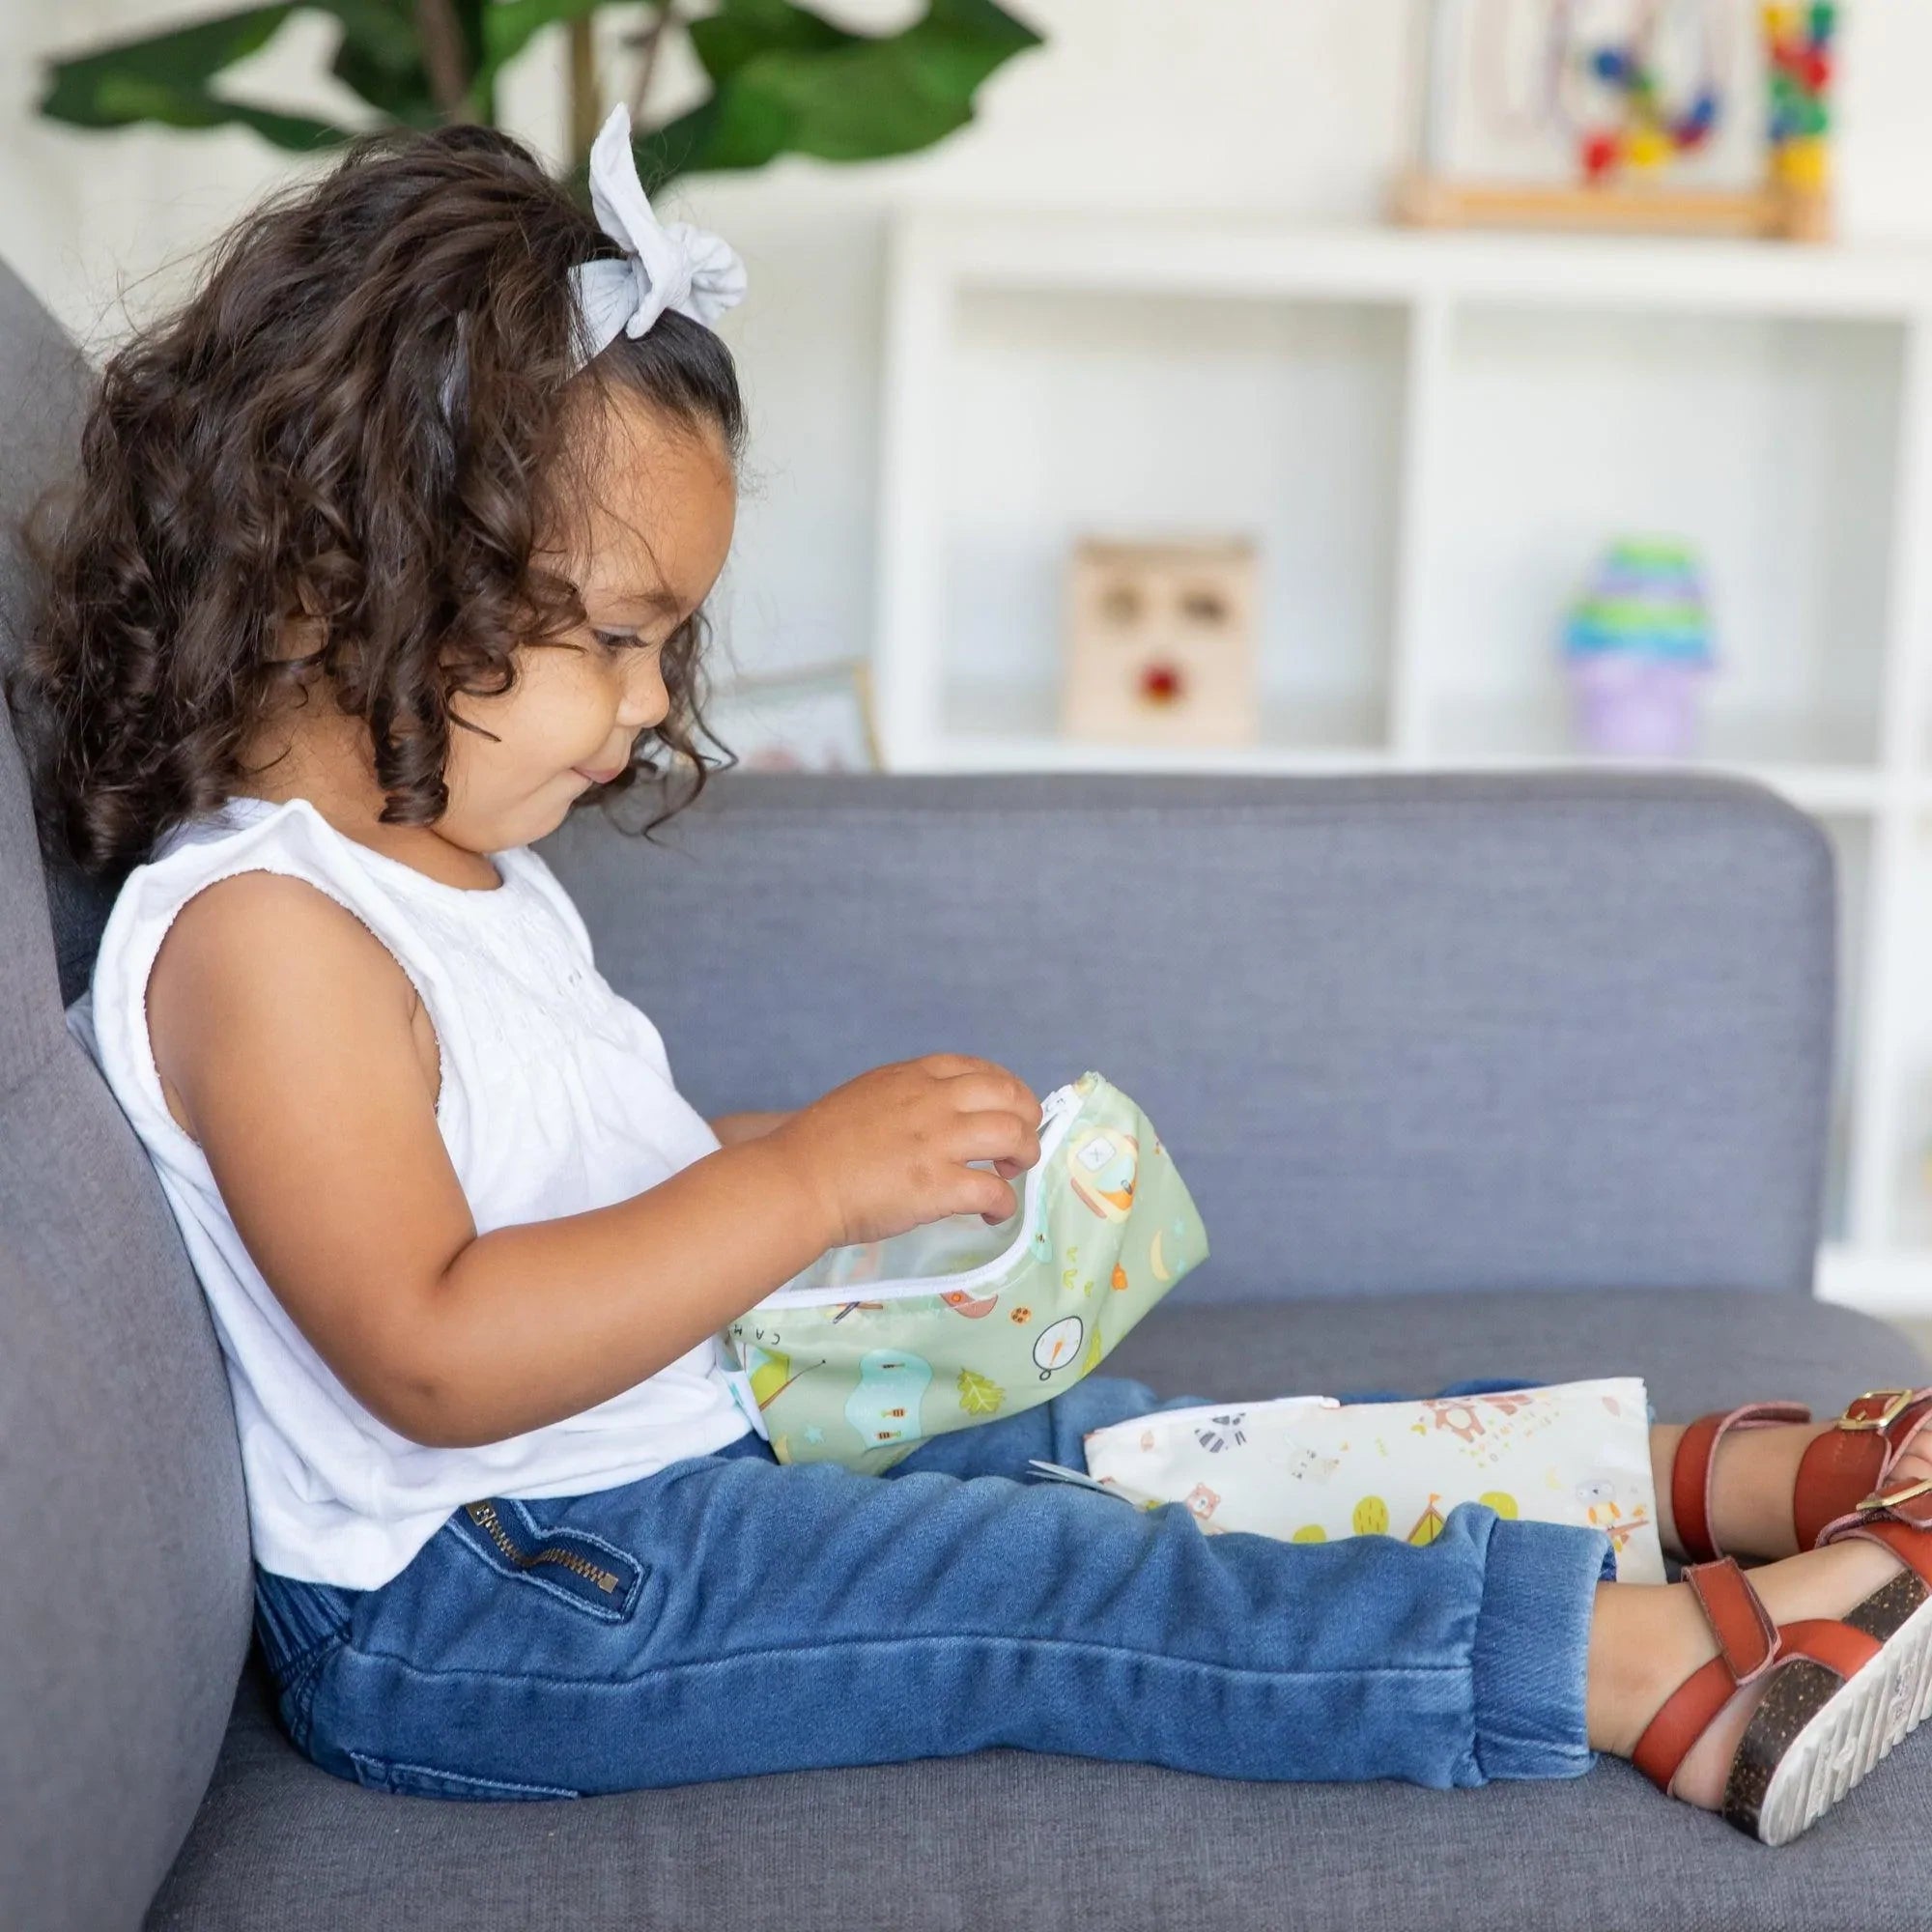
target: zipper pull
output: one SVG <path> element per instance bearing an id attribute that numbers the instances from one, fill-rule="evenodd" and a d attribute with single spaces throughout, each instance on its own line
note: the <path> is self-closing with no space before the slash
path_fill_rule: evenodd
<path id="1" fill-rule="evenodd" d="M 1076 1110 L 1079 1104 L 1079 1095 L 1074 1085 L 1069 1083 L 1053 1090 L 1041 1101 L 1041 1127 L 1064 1115 Z"/>

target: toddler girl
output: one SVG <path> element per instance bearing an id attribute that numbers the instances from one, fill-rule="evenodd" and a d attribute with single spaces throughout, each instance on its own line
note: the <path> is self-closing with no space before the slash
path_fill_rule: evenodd
<path id="1" fill-rule="evenodd" d="M 581 918 L 531 844 L 660 764 L 676 789 L 699 784 L 701 609 L 729 550 L 742 410 L 729 356 L 708 326 L 743 290 L 728 247 L 651 217 L 620 114 L 597 146 L 591 219 L 510 139 L 475 127 L 377 137 L 234 231 L 187 305 L 113 355 L 100 378 L 20 702 L 51 842 L 122 885 L 76 1024 L 151 1154 L 207 1294 L 230 1374 L 251 1516 L 260 1634 L 290 1736 L 321 1767 L 369 1785 L 466 1797 L 540 1798 L 1017 1746 L 1255 1778 L 1404 1778 L 1437 1787 L 1580 1774 L 1598 1749 L 1636 1756 L 1660 1782 L 1774 1840 L 1798 1831 L 1922 1713 L 1922 1688 L 1884 1725 L 1856 1723 L 1926 1655 L 1922 1390 L 1823 1432 L 1755 1412 L 1654 1438 L 1666 1547 L 1777 1558 L 1747 1582 L 1727 1559 L 1669 1587 L 1613 1583 L 1603 1535 L 1461 1508 L 1427 1548 L 1375 1536 L 1313 1547 L 1200 1533 L 1184 1508 L 1142 1514 L 1070 1488 L 1021 1481 L 1033 1458 L 1076 1464 L 1085 1432 L 1158 1406 L 1145 1386 L 1095 1378 L 1036 1410 L 930 1440 L 885 1478 L 777 1464 L 739 1406 L 715 1338 L 725 1323 L 825 1251 L 966 1211 L 1003 1219 L 1037 1149 L 1038 1101 L 1009 1070 L 958 1053 L 872 1069 L 799 1112 L 702 1120 L 677 1093 L 654 1026 L 600 978 Z"/>

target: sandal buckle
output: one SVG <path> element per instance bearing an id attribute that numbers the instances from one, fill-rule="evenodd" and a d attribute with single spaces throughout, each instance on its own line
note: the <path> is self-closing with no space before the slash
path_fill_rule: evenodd
<path id="1" fill-rule="evenodd" d="M 1834 1428 L 1846 1432 L 1884 1432 L 1910 1406 L 1915 1391 L 1910 1388 L 1889 1388 L 1868 1391 L 1856 1398 L 1845 1414 L 1836 1420 Z M 1851 1415 L 1850 1411 L 1863 1404 L 1883 1400 L 1886 1404 L 1883 1413 L 1875 1417 Z"/>
<path id="2" fill-rule="evenodd" d="M 1896 1505 L 1932 1493 L 1932 1477 L 1889 1490 L 1875 1492 L 1857 1505 L 1857 1513 L 1861 1515 L 1882 1510 L 1895 1510 Z"/>

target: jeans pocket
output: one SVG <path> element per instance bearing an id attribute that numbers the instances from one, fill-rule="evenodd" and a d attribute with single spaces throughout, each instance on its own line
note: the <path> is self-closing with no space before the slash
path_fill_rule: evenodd
<path id="1" fill-rule="evenodd" d="M 615 1623 L 629 1619 L 638 1605 L 645 1571 L 636 1556 L 590 1531 L 559 1525 L 541 1525 L 525 1505 L 515 1499 L 494 1498 L 465 1505 L 450 1520 L 459 1534 L 498 1573 L 601 1622 Z"/>
<path id="2" fill-rule="evenodd" d="M 346 1753 L 354 1766 L 356 1781 L 366 1788 L 401 1795 L 487 1802 L 574 1799 L 583 1795 L 577 1789 L 480 1776 L 424 1765 L 388 1760 L 351 1748 Z"/>

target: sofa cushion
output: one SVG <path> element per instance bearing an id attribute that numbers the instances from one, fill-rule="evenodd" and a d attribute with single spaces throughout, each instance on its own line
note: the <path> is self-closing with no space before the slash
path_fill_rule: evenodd
<path id="1" fill-rule="evenodd" d="M 645 848 L 590 815 L 545 845 L 585 913 L 604 971 L 659 1024 L 681 1085 L 706 1112 L 802 1104 L 878 1061 L 951 1047 L 1002 1059 L 1043 1090 L 1094 1065 L 1141 1100 L 1182 1164 L 1213 1240 L 1214 1258 L 1180 1293 L 1206 1300 L 1508 1288 L 1810 1288 L 1824 1169 L 1833 982 L 1831 855 L 1817 827 L 1761 788 L 1692 776 L 1568 774 L 1338 779 L 1042 775 L 816 778 L 732 775 Z"/>
<path id="2" fill-rule="evenodd" d="M 259 1662 L 244 1676 L 226 1747 L 200 1817 L 148 1920 L 151 1932 L 306 1931 L 374 1923 L 435 1932 L 566 1923 L 576 1932 L 729 1926 L 737 1932 L 844 1932 L 853 1925 L 938 1928 L 1209 1926 L 1218 1932 L 1504 1925 L 1645 1931 L 1738 1925 L 1744 1897 L 1756 1932 L 1860 1925 L 1871 1932 L 1919 1926 L 1932 1860 L 1923 1829 L 1932 1732 L 1914 1738 L 1798 1846 L 1773 1854 L 1712 1819 L 1660 1799 L 1627 1765 L 1605 1761 L 1586 1779 L 1440 1794 L 1400 1785 L 1269 1786 L 1006 1750 L 888 1768 L 806 1774 L 577 1801 L 492 1804 L 381 1795 L 333 1778 L 299 1758 L 278 1731 Z M 1872 1320 L 1792 1297 L 1629 1293 L 1311 1301 L 1281 1309 L 1164 1307 L 1121 1346 L 1113 1364 L 1168 1393 L 1241 1397 L 1323 1387 L 1425 1389 L 1486 1373 L 1549 1379 L 1628 1370 L 1644 1374 L 1664 1416 L 1750 1396 L 1792 1395 L 1833 1410 L 1861 1388 L 1923 1373 L 1908 1344 Z"/>

